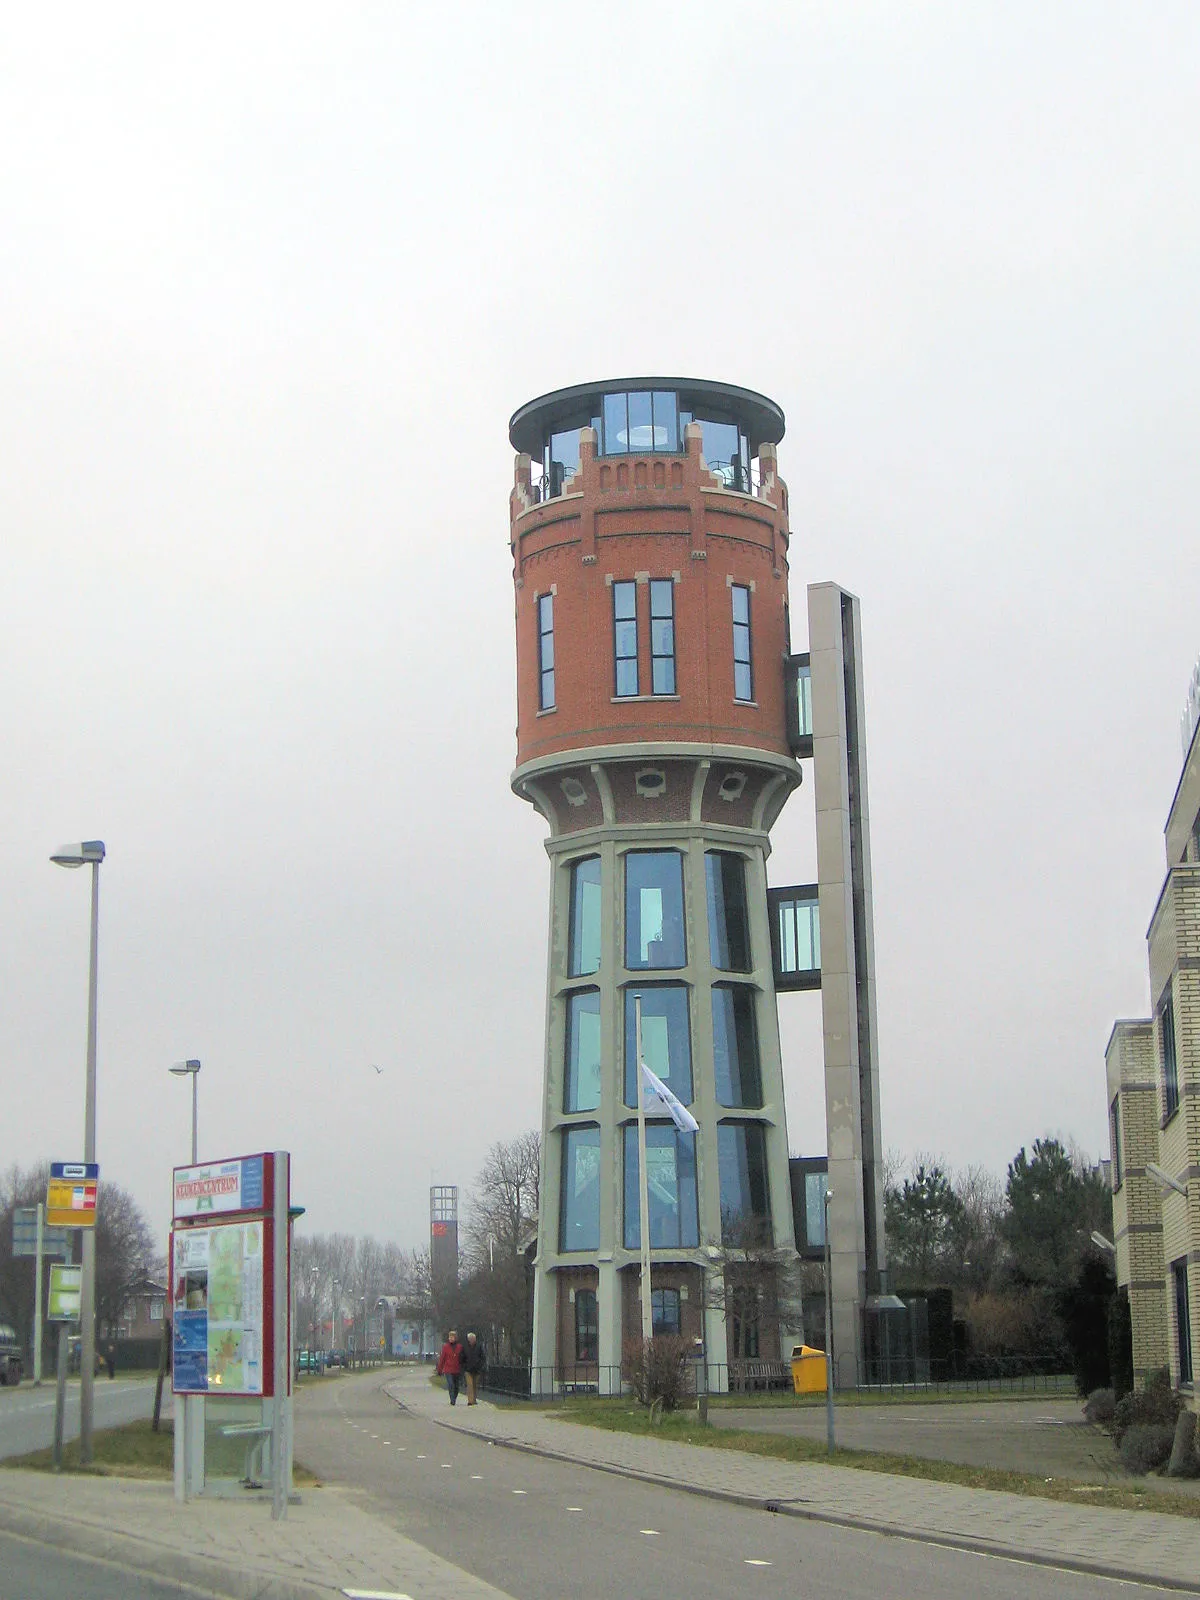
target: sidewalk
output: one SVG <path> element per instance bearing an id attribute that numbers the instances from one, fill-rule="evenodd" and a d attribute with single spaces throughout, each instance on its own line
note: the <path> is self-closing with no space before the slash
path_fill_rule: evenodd
<path id="1" fill-rule="evenodd" d="M 109 1477 L 67 1476 L 0 1468 L 0 1529 L 49 1545 L 235 1600 L 328 1600 L 349 1590 L 419 1596 L 424 1600 L 507 1600 L 503 1593 L 407 1539 L 358 1507 L 352 1494 L 328 1487 L 304 1491 L 301 1505 L 290 1505 L 284 1522 L 272 1522 L 269 1494 L 231 1499 L 199 1498 L 184 1506 L 176 1505 L 171 1484 Z"/>
<path id="2" fill-rule="evenodd" d="M 449 1428 L 487 1438 L 494 1443 L 709 1496 L 773 1509 L 786 1514 L 942 1545 L 1200 1593 L 1200 1521 L 1158 1513 L 1097 1508 L 823 1464 L 793 1464 L 725 1449 L 700 1447 L 572 1424 L 519 1404 L 450 1407 L 444 1391 L 433 1387 L 422 1370 L 387 1384 L 386 1391 L 400 1406 Z"/>

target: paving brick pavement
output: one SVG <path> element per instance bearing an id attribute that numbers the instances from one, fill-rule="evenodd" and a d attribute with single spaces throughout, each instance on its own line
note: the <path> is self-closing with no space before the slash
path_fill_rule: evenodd
<path id="1" fill-rule="evenodd" d="M 539 1408 L 488 1404 L 450 1406 L 444 1390 L 433 1387 L 419 1370 L 390 1382 L 385 1390 L 399 1404 L 445 1426 L 505 1445 L 689 1491 L 756 1505 L 774 1504 L 780 1512 L 945 1545 L 1139 1581 L 1148 1581 L 1200 1594 L 1200 1520 L 1151 1512 L 1092 1507 L 830 1465 L 788 1463 L 740 1452 L 590 1428 L 555 1418 Z"/>
<path id="2" fill-rule="evenodd" d="M 236 1600 L 324 1600 L 350 1589 L 406 1594 L 418 1600 L 508 1600 L 503 1592 L 436 1556 L 357 1506 L 352 1493 L 329 1487 L 306 1490 L 281 1523 L 271 1521 L 269 1497 L 200 1498 L 180 1507 L 169 1483 L 0 1469 L 0 1529 L 80 1554 Z"/>

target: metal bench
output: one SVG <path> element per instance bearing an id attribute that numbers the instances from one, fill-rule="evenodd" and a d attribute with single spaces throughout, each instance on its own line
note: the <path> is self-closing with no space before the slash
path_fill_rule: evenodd
<path id="1" fill-rule="evenodd" d="M 263 1462 L 263 1446 L 272 1433 L 272 1426 L 252 1423 L 220 1424 L 219 1431 L 222 1437 L 246 1439 L 246 1446 L 243 1464 L 244 1469 L 241 1481 L 246 1487 L 262 1488 Z M 258 1470 L 253 1470 L 256 1465 Z"/>

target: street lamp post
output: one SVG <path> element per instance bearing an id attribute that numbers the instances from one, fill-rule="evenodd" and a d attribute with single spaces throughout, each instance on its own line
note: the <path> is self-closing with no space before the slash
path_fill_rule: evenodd
<path id="1" fill-rule="evenodd" d="M 197 1085 L 201 1062 L 195 1058 L 173 1064 L 168 1070 L 175 1076 L 192 1076 L 191 1163 L 194 1167 L 198 1162 L 197 1145 Z"/>
<path id="2" fill-rule="evenodd" d="M 831 1254 L 829 1222 L 829 1207 L 834 1192 L 827 1189 L 824 1196 L 825 1299 L 826 1392 L 827 1450 L 831 1455 L 835 1450 L 835 1420 L 833 1390 L 833 1353 Z"/>
<path id="3" fill-rule="evenodd" d="M 85 1109 L 84 1162 L 94 1163 L 96 1159 L 96 1067 L 99 867 L 106 855 L 103 841 L 93 840 L 63 847 L 50 857 L 53 863 L 70 869 L 88 865 L 92 867 Z M 80 1465 L 90 1464 L 93 1458 L 95 1330 L 95 1228 L 84 1228 L 83 1233 L 80 1315 L 81 1336 Z"/>

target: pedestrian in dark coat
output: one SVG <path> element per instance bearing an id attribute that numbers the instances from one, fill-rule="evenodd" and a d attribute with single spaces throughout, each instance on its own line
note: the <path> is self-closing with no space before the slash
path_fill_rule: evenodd
<path id="1" fill-rule="evenodd" d="M 456 1330 L 451 1329 L 439 1355 L 436 1370 L 438 1374 L 445 1377 L 451 1405 L 456 1404 L 460 1386 L 464 1348 L 458 1338 Z"/>
<path id="2" fill-rule="evenodd" d="M 477 1404 L 476 1396 L 477 1384 L 483 1373 L 486 1363 L 486 1354 L 482 1345 L 478 1343 L 476 1333 L 468 1332 L 466 1345 L 463 1350 L 462 1365 L 468 1397 L 468 1406 Z"/>

